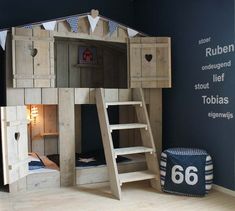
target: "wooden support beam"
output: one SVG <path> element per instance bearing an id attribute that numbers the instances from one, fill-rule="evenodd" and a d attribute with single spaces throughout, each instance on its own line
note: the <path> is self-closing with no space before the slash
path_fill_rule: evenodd
<path id="1" fill-rule="evenodd" d="M 61 186 L 71 186 L 75 184 L 75 118 L 74 113 L 75 115 L 74 98 L 74 89 L 64 88 L 60 88 L 59 91 L 59 104 L 58 108 L 59 118 L 59 128 L 60 162 L 61 184 Z"/>

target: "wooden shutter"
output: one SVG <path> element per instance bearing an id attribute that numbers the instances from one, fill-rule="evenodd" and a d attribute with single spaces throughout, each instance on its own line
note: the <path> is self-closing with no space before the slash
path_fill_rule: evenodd
<path id="1" fill-rule="evenodd" d="M 146 88 L 164 88 L 171 87 L 171 65 L 170 38 L 164 37 L 159 38 L 155 37 L 139 37 L 135 38 L 129 38 L 129 60 L 130 82 L 130 87 L 133 88 L 139 87 Z"/>
<path id="2" fill-rule="evenodd" d="M 30 29 L 20 28 L 12 28 L 12 51 L 13 73 L 13 88 L 40 87 L 55 87 L 54 61 L 54 40 L 52 35 L 51 35 L 50 31 L 42 30 L 39 28 Z"/>
<path id="3" fill-rule="evenodd" d="M 1 107 L 1 134 L 2 144 L 3 166 L 4 180 L 4 184 L 10 184 L 24 177 L 28 174 L 28 144 L 27 121 L 27 112 L 25 106 L 11 106 L 7 107 Z"/>

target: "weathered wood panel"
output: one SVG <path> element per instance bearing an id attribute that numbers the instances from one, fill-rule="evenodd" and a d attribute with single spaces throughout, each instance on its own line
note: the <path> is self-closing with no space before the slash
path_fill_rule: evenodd
<path id="1" fill-rule="evenodd" d="M 74 115 L 75 111 L 74 104 L 74 89 L 66 89 L 60 88 L 59 91 L 59 106 L 58 110 L 59 116 L 59 132 L 60 158 L 60 162 L 61 182 L 61 186 L 70 186 L 74 184 L 75 180 L 75 120 Z"/>

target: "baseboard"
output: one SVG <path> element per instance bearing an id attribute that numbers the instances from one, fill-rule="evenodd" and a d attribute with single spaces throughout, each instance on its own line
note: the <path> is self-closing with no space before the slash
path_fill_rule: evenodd
<path id="1" fill-rule="evenodd" d="M 235 197 L 235 191 L 228 189 L 218 185 L 214 184 L 213 185 L 212 187 L 214 187 L 212 188 L 220 192 L 230 195 Z"/>

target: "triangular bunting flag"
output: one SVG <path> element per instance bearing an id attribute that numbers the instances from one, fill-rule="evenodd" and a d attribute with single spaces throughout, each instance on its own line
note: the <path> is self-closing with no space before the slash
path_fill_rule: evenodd
<path id="1" fill-rule="evenodd" d="M 133 37 L 138 34 L 138 31 L 128 28 L 127 29 L 128 35 L 129 37 Z"/>
<path id="2" fill-rule="evenodd" d="M 93 33 L 98 22 L 100 17 L 98 16 L 94 18 L 90 15 L 88 15 L 88 19 L 91 27 L 91 30 Z"/>
<path id="3" fill-rule="evenodd" d="M 56 21 L 49 21 L 51 22 L 46 22 L 42 23 L 42 24 L 44 28 L 44 29 L 49 30 L 54 30 L 56 23 Z"/>
<path id="4" fill-rule="evenodd" d="M 109 28 L 110 36 L 115 30 L 116 32 L 117 26 L 118 28 L 118 23 L 117 23 L 113 21 L 109 21 Z"/>
<path id="5" fill-rule="evenodd" d="M 78 23 L 79 17 L 78 16 L 74 16 L 72 17 L 68 17 L 66 20 L 70 26 L 72 30 L 72 32 L 78 32 Z"/>
<path id="6" fill-rule="evenodd" d="M 28 24 L 30 25 L 25 25 L 24 28 L 28 29 L 32 29 L 32 25 Z"/>
<path id="7" fill-rule="evenodd" d="M 7 30 L 3 30 L 5 31 L 0 31 L 0 44 L 3 50 L 5 50 L 6 40 L 7 34 Z"/>

